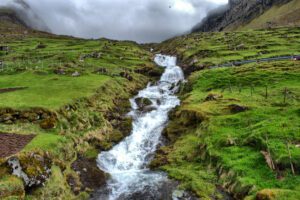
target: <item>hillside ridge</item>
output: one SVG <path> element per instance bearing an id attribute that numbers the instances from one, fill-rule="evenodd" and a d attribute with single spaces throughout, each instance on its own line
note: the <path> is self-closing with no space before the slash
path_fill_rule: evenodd
<path id="1" fill-rule="evenodd" d="M 236 30 L 245 25 L 256 19 L 262 15 L 266 12 L 274 7 L 281 6 L 294 1 L 290 0 L 258 0 L 260 1 L 254 0 L 229 0 L 229 4 L 225 6 L 219 8 L 211 12 L 211 13 L 192 29 L 192 32 L 201 32 L 218 31 L 222 31 L 224 30 L 229 31 Z M 268 27 L 256 27 L 259 28 L 266 28 L 274 26 L 274 22 L 266 22 Z M 284 21 L 281 25 L 285 25 Z M 286 13 L 287 15 L 291 13 Z"/>

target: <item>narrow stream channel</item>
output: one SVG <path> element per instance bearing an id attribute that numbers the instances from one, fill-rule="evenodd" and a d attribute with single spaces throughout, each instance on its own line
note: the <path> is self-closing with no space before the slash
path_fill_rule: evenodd
<path id="1" fill-rule="evenodd" d="M 176 57 L 160 55 L 156 55 L 155 60 L 156 64 L 165 68 L 165 72 L 163 73 L 159 82 L 155 85 L 148 85 L 146 89 L 141 90 L 137 96 L 130 100 L 132 109 L 129 115 L 133 117 L 133 129 L 130 135 L 109 151 L 100 153 L 97 160 L 99 168 L 111 175 L 105 188 L 98 192 L 92 199 L 105 200 L 126 200 L 141 199 L 145 200 L 160 199 L 172 199 L 172 193 L 174 186 L 164 173 L 151 171 L 147 166 L 151 160 L 157 148 L 161 143 L 161 134 L 168 121 L 168 112 L 180 104 L 180 100 L 175 96 L 179 83 L 184 80 L 184 76 L 180 67 L 176 66 Z M 136 98 L 145 98 L 150 99 L 152 103 L 151 108 L 148 112 L 141 112 L 136 102 Z"/>

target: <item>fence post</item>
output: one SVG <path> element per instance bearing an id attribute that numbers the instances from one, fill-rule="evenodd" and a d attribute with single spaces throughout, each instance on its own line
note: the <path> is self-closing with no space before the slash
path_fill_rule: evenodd
<path id="1" fill-rule="evenodd" d="M 293 174 L 294 176 L 295 174 L 294 166 L 292 161 L 292 157 L 289 145 L 289 141 L 287 141 L 287 148 L 289 156 L 291 170 Z"/>
<path id="2" fill-rule="evenodd" d="M 230 83 L 229 81 L 229 88 L 231 94 L 232 92 L 231 81 Z"/>
<path id="3" fill-rule="evenodd" d="M 287 92 L 287 87 L 285 87 L 284 94 L 284 105 L 286 102 L 287 96 L 288 90 Z"/>

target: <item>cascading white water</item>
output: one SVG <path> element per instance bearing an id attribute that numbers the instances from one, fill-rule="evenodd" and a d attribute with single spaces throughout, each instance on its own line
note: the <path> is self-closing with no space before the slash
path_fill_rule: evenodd
<path id="1" fill-rule="evenodd" d="M 114 200 L 128 199 L 129 196 L 136 193 L 142 193 L 146 190 L 150 190 L 153 193 L 160 188 L 163 183 L 167 181 L 167 177 L 163 174 L 158 172 L 151 172 L 147 167 L 153 155 L 161 141 L 161 134 L 168 121 L 168 112 L 180 104 L 180 100 L 174 95 L 178 88 L 179 83 L 184 80 L 184 76 L 180 67 L 176 66 L 176 57 L 166 56 L 160 54 L 155 57 L 155 61 L 160 67 L 165 67 L 165 71 L 160 80 L 156 85 L 149 85 L 143 90 L 139 92 L 137 96 L 130 100 L 132 108 L 132 111 L 128 114 L 133 117 L 133 129 L 130 136 L 129 136 L 111 150 L 106 152 L 101 152 L 98 157 L 97 161 L 100 168 L 111 175 L 110 179 L 107 184 L 107 188 L 109 192 L 107 199 Z M 152 103 L 150 111 L 141 113 L 135 100 L 138 98 L 145 98 L 150 99 Z"/>

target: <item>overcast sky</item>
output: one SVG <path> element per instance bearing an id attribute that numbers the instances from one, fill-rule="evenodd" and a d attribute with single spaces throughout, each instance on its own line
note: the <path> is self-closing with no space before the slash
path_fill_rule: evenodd
<path id="1" fill-rule="evenodd" d="M 174 36 L 188 31 L 204 17 L 206 16 L 207 12 L 221 4 L 226 4 L 229 0 L 24 0 L 31 8 L 46 24 L 53 33 L 70 35 L 87 38 L 97 38 L 104 37 L 113 39 L 128 40 L 132 40 L 140 42 L 158 42 Z M 11 2 L 14 0 L 1 0 L 1 2 Z"/>

